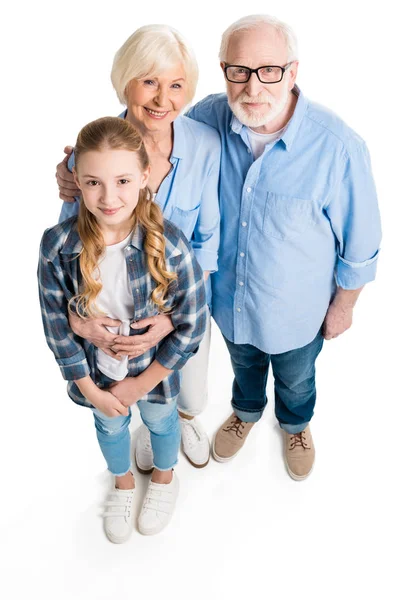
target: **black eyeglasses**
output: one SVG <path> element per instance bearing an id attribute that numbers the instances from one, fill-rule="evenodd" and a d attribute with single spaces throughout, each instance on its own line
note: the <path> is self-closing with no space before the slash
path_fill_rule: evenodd
<path id="1" fill-rule="evenodd" d="M 251 69 L 245 66 L 237 65 L 225 65 L 224 69 L 225 75 L 227 80 L 234 83 L 244 83 L 248 82 L 252 74 L 255 73 L 261 83 L 270 84 L 277 83 L 281 81 L 286 70 L 291 66 L 292 61 L 283 67 L 267 65 L 268 66 L 262 66 L 256 69 Z"/>

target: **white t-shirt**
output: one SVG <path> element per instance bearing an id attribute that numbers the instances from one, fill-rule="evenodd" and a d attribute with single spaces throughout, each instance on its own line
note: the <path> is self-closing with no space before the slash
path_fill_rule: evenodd
<path id="1" fill-rule="evenodd" d="M 249 128 L 248 129 L 248 137 L 249 141 L 253 154 L 255 161 L 262 155 L 266 146 L 269 145 L 271 146 L 281 137 L 286 126 L 279 130 L 279 131 L 268 134 L 264 134 L 258 133 Z"/>
<path id="2" fill-rule="evenodd" d="M 129 335 L 131 319 L 134 315 L 134 305 L 132 293 L 129 281 L 125 256 L 126 248 L 130 244 L 132 233 L 122 241 L 114 245 L 107 246 L 98 266 L 100 279 L 103 287 L 96 300 L 96 304 L 108 317 L 120 320 L 122 324 L 118 327 L 106 327 L 111 333 Z M 98 348 L 97 353 L 97 365 L 100 371 L 109 377 L 117 381 L 124 379 L 128 372 L 128 357 L 123 357 L 120 361 L 111 357 Z"/>

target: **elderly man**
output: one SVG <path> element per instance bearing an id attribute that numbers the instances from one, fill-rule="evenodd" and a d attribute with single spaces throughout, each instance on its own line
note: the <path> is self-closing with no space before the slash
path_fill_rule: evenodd
<path id="1" fill-rule="evenodd" d="M 218 462 L 228 461 L 239 452 L 252 428 L 261 417 L 266 405 L 266 384 L 270 363 L 275 379 L 275 412 L 285 437 L 285 457 L 289 475 L 300 481 L 312 471 L 315 453 L 309 425 L 316 401 L 315 362 L 325 340 L 335 338 L 351 326 L 353 308 L 364 284 L 374 279 L 380 239 L 380 221 L 368 152 L 363 140 L 332 112 L 307 100 L 295 84 L 298 65 L 295 37 L 288 26 L 268 16 L 251 16 L 240 19 L 223 34 L 220 53 L 221 66 L 226 80 L 227 94 L 211 95 L 196 105 L 188 115 L 217 129 L 223 141 L 220 184 L 221 234 L 219 270 L 213 277 L 213 315 L 224 336 L 231 358 L 234 374 L 232 397 L 233 413 L 218 430 L 213 445 L 213 455 Z"/>

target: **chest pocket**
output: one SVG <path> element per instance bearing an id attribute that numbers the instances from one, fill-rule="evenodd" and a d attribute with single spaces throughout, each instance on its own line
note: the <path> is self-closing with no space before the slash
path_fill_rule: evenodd
<path id="1" fill-rule="evenodd" d="M 272 237 L 282 240 L 288 240 L 300 235 L 306 231 L 313 221 L 313 201 L 268 192 L 264 211 L 263 228 L 263 232 Z"/>
<path id="2" fill-rule="evenodd" d="M 187 209 L 180 208 L 176 206 L 173 209 L 170 219 L 178 228 L 182 230 L 188 240 L 192 239 L 192 235 L 195 227 L 199 212 L 200 204 L 195 207 Z"/>

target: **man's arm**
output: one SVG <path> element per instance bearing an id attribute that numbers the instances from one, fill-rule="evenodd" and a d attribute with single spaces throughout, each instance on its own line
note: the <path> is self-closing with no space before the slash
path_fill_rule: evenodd
<path id="1" fill-rule="evenodd" d="M 338 179 L 338 183 L 331 196 L 330 201 L 325 209 L 337 242 L 337 255 L 336 273 L 337 291 L 329 307 L 323 326 L 324 337 L 329 340 L 348 330 L 352 323 L 353 308 L 365 284 L 374 280 L 375 276 L 381 238 L 380 218 L 375 188 L 368 151 L 364 143 L 357 141 L 344 153 L 341 167 L 342 171 Z"/>

